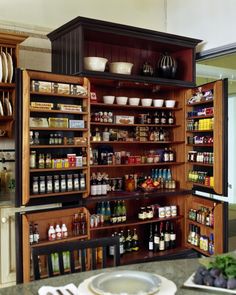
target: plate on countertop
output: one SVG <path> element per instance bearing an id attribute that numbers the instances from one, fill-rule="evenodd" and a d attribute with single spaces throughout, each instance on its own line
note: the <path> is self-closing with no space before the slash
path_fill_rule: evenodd
<path id="1" fill-rule="evenodd" d="M 8 66 L 6 54 L 3 52 L 1 52 L 2 64 L 2 81 L 3 83 L 7 83 L 8 73 Z"/>
<path id="2" fill-rule="evenodd" d="M 13 63 L 12 56 L 8 53 L 6 53 L 7 62 L 8 70 L 8 74 L 7 81 L 8 83 L 12 83 L 13 73 Z"/>
<path id="3" fill-rule="evenodd" d="M 171 281 L 166 278 L 159 275 L 147 273 L 145 274 L 149 274 L 156 278 L 161 282 L 160 285 L 155 293 L 152 293 L 152 295 L 173 295 L 176 293 L 177 289 L 177 288 L 174 282 Z M 93 295 L 97 295 L 100 293 L 94 293 L 91 288 L 91 282 L 97 278 L 101 276 L 100 274 L 91 277 L 85 280 L 80 284 L 78 288 L 78 293 L 80 294 Z M 104 295 L 104 294 L 108 295 L 114 295 L 111 293 L 101 293 Z M 143 295 L 147 293 L 135 293 L 135 295 L 141 294 Z M 102 275 L 103 275 L 106 275 L 110 273 L 103 273 Z M 128 293 L 124 293 L 124 295 L 128 295 Z"/>
<path id="4" fill-rule="evenodd" d="M 202 285 L 195 284 L 193 281 L 193 278 L 195 274 L 194 272 L 184 283 L 184 286 L 187 287 L 195 288 L 200 289 L 210 290 L 216 292 L 223 292 L 231 294 L 236 294 L 236 289 L 230 289 L 214 287 L 210 286 Z"/>

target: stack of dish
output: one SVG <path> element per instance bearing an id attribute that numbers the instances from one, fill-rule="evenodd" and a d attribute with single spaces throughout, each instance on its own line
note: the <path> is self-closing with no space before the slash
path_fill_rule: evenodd
<path id="1" fill-rule="evenodd" d="M 7 52 L 3 52 L 3 50 L 0 54 L 0 83 L 12 83 L 13 75 L 13 61 L 12 56 Z"/>

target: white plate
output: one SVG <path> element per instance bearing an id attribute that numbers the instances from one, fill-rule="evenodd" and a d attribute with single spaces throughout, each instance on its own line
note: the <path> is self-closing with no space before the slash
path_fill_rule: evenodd
<path id="1" fill-rule="evenodd" d="M 2 73 L 2 58 L 0 54 L 0 84 L 2 82 L 2 78 L 3 74 Z"/>
<path id="2" fill-rule="evenodd" d="M 2 107 L 2 102 L 0 100 L 0 116 L 4 116 L 3 105 Z"/>
<path id="3" fill-rule="evenodd" d="M 161 281 L 160 289 L 154 294 L 152 295 L 173 295 L 177 292 L 177 288 L 174 282 L 171 281 L 164 277 L 159 275 L 153 274 L 154 275 L 160 279 Z M 94 292 L 93 293 L 89 287 L 91 281 L 99 275 L 95 275 L 97 276 L 93 276 L 85 280 L 79 285 L 78 290 L 78 294 L 89 295 L 96 295 Z M 137 295 L 136 293 L 135 295 Z"/>
<path id="4" fill-rule="evenodd" d="M 156 293 L 159 289 L 161 284 L 161 280 L 156 276 L 154 274 L 140 271 L 134 271 L 123 270 L 119 271 L 114 271 L 102 274 L 98 276 L 92 280 L 89 286 L 94 293 L 101 295 L 107 294 L 112 295 L 120 295 L 118 294 L 127 295 L 150 295 Z"/>
<path id="5" fill-rule="evenodd" d="M 3 51 L 1 54 L 2 60 L 2 81 L 3 83 L 7 83 L 8 73 L 8 65 L 6 55 Z"/>
<path id="6" fill-rule="evenodd" d="M 5 110 L 6 110 L 5 113 L 7 116 L 11 116 L 12 114 L 12 107 L 10 102 L 8 98 L 4 98 Z"/>
<path id="7" fill-rule="evenodd" d="M 185 281 L 184 286 L 194 288 L 209 290 L 211 290 L 215 292 L 219 292 L 218 291 L 226 293 L 235 294 L 236 294 L 236 290 L 235 289 L 233 290 L 222 288 L 214 287 L 203 285 L 198 285 L 193 282 L 193 278 L 195 274 L 194 272 L 189 278 Z"/>
<path id="8" fill-rule="evenodd" d="M 11 55 L 8 53 L 6 53 L 7 62 L 8 68 L 8 74 L 7 81 L 10 83 L 12 83 L 13 73 L 13 61 Z"/>

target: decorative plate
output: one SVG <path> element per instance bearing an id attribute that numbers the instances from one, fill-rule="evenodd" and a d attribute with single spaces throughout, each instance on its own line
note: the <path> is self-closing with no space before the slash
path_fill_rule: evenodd
<path id="1" fill-rule="evenodd" d="M 7 80 L 10 84 L 12 82 L 13 74 L 13 63 L 11 55 L 8 53 L 6 53 L 7 62 L 8 68 L 8 75 Z"/>
<path id="2" fill-rule="evenodd" d="M 150 295 L 156 293 L 159 289 L 161 284 L 161 280 L 155 275 L 151 273 L 144 272 L 138 271 L 131 271 L 126 270 L 122 271 L 115 271 L 108 273 L 104 273 L 94 278 L 91 282 L 89 286 L 92 291 L 96 294 L 103 295 Z"/>
<path id="3" fill-rule="evenodd" d="M 236 294 L 236 289 L 230 290 L 232 289 L 221 288 L 209 286 L 203 285 L 198 285 L 193 282 L 193 278 L 195 274 L 194 272 L 185 282 L 184 285 L 186 287 L 196 288 L 201 289 L 210 290 L 215 293 L 211 293 L 214 294 L 216 293 L 214 292 L 219 292 L 219 291 L 221 292 L 233 294 Z"/>
<path id="4" fill-rule="evenodd" d="M 2 58 L 0 54 L 0 84 L 2 82 L 2 78 L 3 74 L 2 73 Z"/>
<path id="5" fill-rule="evenodd" d="M 1 54 L 2 62 L 2 81 L 3 83 L 7 83 L 8 73 L 8 65 L 6 55 L 3 51 Z"/>

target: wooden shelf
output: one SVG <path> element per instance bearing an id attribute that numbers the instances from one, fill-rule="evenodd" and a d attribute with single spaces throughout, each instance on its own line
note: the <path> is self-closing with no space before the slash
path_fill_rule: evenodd
<path id="1" fill-rule="evenodd" d="M 42 130 L 49 131 L 71 131 L 69 132 L 78 131 L 88 131 L 88 129 L 86 128 L 70 128 L 54 127 L 30 127 L 30 130 L 36 131 L 40 130 L 44 131 Z"/>
<path id="2" fill-rule="evenodd" d="M 90 228 L 90 231 L 97 231 L 111 229 L 117 228 L 130 227 L 145 224 L 155 223 L 157 222 L 181 219 L 184 217 L 182 215 L 178 215 L 180 216 L 165 218 L 154 218 L 141 221 L 143 220 L 134 219 L 121 223 L 112 224 L 108 223 L 98 227 Z"/>
<path id="3" fill-rule="evenodd" d="M 182 141 L 91 141 L 90 144 L 123 144 L 121 145 L 126 144 L 124 145 L 129 144 L 182 144 L 186 142 Z"/>
<path id="4" fill-rule="evenodd" d="M 125 265 L 129 264 L 145 262 L 150 261 L 159 260 L 163 257 L 164 260 L 166 256 L 167 258 L 168 256 L 169 260 L 172 255 L 176 255 L 186 251 L 186 247 L 176 247 L 176 248 L 163 251 L 154 252 L 147 249 L 143 247 L 144 248 L 139 249 L 137 252 L 133 251 L 129 253 L 124 253 L 121 257 L 121 265 Z"/>
<path id="5" fill-rule="evenodd" d="M 209 230 L 209 232 L 215 231 L 214 230 L 212 227 L 208 226 L 206 226 L 206 225 L 190 219 L 186 219 L 186 221 L 189 225 L 191 223 L 197 226 L 202 227 L 208 230 Z"/>
<path id="6" fill-rule="evenodd" d="M 10 121 L 14 120 L 13 116 L 0 116 L 0 121 Z"/>
<path id="7" fill-rule="evenodd" d="M 189 243 L 187 243 L 188 247 L 189 247 L 195 250 L 200 253 L 201 253 L 205 256 L 211 256 L 208 252 L 200 249 L 200 248 Z"/>
<path id="8" fill-rule="evenodd" d="M 158 127 L 169 128 L 173 128 L 180 127 L 180 125 L 168 124 L 163 125 L 165 124 L 124 124 L 108 123 L 92 122 L 90 122 L 90 125 L 99 126 L 108 126 L 117 127 L 121 126 L 119 127 L 125 127 L 123 126 L 128 127 Z"/>
<path id="9" fill-rule="evenodd" d="M 85 144 L 78 144 L 74 145 L 32 145 L 31 144 L 30 149 L 50 149 L 59 148 L 57 149 L 66 148 L 72 148 L 72 149 L 76 148 L 87 147 L 87 145 Z"/>
<path id="10" fill-rule="evenodd" d="M 202 101 L 189 104 L 186 105 L 189 107 L 201 105 L 207 104 L 211 104 L 215 101 L 212 99 L 210 100 Z"/>
<path id="11" fill-rule="evenodd" d="M 67 94 L 63 94 L 50 92 L 41 92 L 31 91 L 30 94 L 32 95 L 43 96 L 58 97 L 67 98 L 65 97 L 70 98 L 87 99 L 89 98 L 87 96 Z M 45 78 L 46 80 L 48 79 L 46 78 Z"/>
<path id="12" fill-rule="evenodd" d="M 64 196 L 68 195 L 79 194 L 86 193 L 87 191 L 88 190 L 83 190 L 81 191 L 74 191 L 66 192 L 50 193 L 40 194 L 30 195 L 30 198 L 38 198 L 42 197 L 61 196 L 66 195 Z"/>
<path id="13" fill-rule="evenodd" d="M 204 130 L 186 130 L 186 132 L 191 133 L 196 133 L 209 132 L 213 132 L 213 129 L 208 129 Z"/>
<path id="14" fill-rule="evenodd" d="M 91 170 L 93 168 L 98 168 L 115 167 L 127 167 L 134 168 L 134 166 L 137 167 L 148 166 L 146 167 L 153 166 L 164 166 L 177 165 L 181 165 L 185 163 L 183 162 L 159 162 L 157 163 L 153 163 L 147 164 L 149 163 L 141 164 L 143 163 L 137 164 L 120 164 L 104 165 L 94 165 L 90 166 Z"/>
<path id="15" fill-rule="evenodd" d="M 84 167 L 77 167 L 61 168 L 50 168 L 34 169 L 30 169 L 30 173 L 36 173 L 34 172 L 41 173 L 43 172 L 58 171 L 56 172 L 60 171 L 64 171 L 77 170 L 81 170 L 89 168 L 86 166 L 82 166 Z"/>
<path id="16" fill-rule="evenodd" d="M 203 115 L 191 116 L 187 117 L 187 120 L 192 119 L 196 119 L 209 118 L 213 118 L 214 116 L 214 114 L 210 114 L 212 115 Z"/>
<path id="17" fill-rule="evenodd" d="M 118 191 L 114 192 L 110 192 L 106 195 L 96 196 L 91 196 L 91 195 L 87 198 L 83 200 L 86 204 L 99 202 L 103 201 L 122 200 L 144 199 L 145 197 L 150 198 L 162 197 L 163 195 L 168 198 L 168 196 L 180 195 L 184 195 L 183 196 L 184 199 L 185 195 L 191 193 L 191 190 L 183 189 L 177 189 L 173 190 L 169 189 L 159 189 L 153 192 L 144 192 L 140 190 L 139 190 L 132 192 Z"/>
<path id="18" fill-rule="evenodd" d="M 72 111 L 56 110 L 49 110 L 41 109 L 43 110 L 30 108 L 30 112 L 33 113 L 49 113 L 64 114 L 82 115 L 88 115 L 88 112 L 82 112 Z"/>
<path id="19" fill-rule="evenodd" d="M 213 147 L 213 143 L 208 143 L 210 144 L 205 143 L 207 144 L 204 143 L 202 144 L 187 144 L 187 146 L 201 147 Z"/>
<path id="20" fill-rule="evenodd" d="M 209 167 L 213 167 L 213 164 L 198 162 L 187 162 L 188 164 L 193 165 L 204 166 Z"/>
<path id="21" fill-rule="evenodd" d="M 213 189 L 213 187 L 212 186 L 208 186 L 200 183 L 188 181 L 188 182 L 193 184 L 194 185 L 203 187 Z"/>
<path id="22" fill-rule="evenodd" d="M 16 84 L 14 83 L 4 83 L 0 82 L 0 87 L 3 88 L 7 88 L 12 89 L 10 88 L 15 88 Z"/>
<path id="23" fill-rule="evenodd" d="M 69 237 L 65 239 L 61 239 L 52 241 L 46 240 L 40 241 L 39 243 L 35 243 L 29 246 L 32 248 L 38 247 L 41 246 L 45 246 L 53 244 L 56 244 L 73 241 L 75 240 L 88 239 L 88 235 L 80 235 L 76 236 L 69 236 Z"/>
<path id="24" fill-rule="evenodd" d="M 148 107 L 139 105 L 140 106 L 125 105 L 111 104 L 107 104 L 100 102 L 96 102 L 98 103 L 92 103 L 90 104 L 91 108 L 96 107 L 103 108 L 116 109 L 139 110 L 151 110 L 156 111 L 154 110 L 172 111 L 177 111 L 182 110 L 182 108 L 178 108 L 176 107 L 172 108 L 166 107 L 156 107 L 152 106 Z"/>

